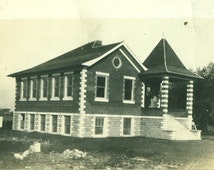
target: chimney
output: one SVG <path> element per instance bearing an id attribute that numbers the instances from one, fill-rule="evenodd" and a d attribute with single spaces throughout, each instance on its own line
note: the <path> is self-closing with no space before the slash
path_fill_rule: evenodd
<path id="1" fill-rule="evenodd" d="M 94 42 L 92 46 L 92 48 L 95 48 L 103 46 L 102 45 L 102 41 L 98 40 L 94 41 Z"/>

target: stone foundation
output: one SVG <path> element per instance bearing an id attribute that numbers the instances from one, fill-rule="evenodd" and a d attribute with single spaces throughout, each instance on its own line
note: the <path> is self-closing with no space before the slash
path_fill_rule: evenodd
<path id="1" fill-rule="evenodd" d="M 13 130 L 27 131 L 30 132 L 34 131 L 38 132 L 63 135 L 77 137 L 108 137 L 131 136 L 140 136 L 141 134 L 140 126 L 141 122 L 141 118 L 138 116 L 129 116 L 115 115 L 111 115 L 95 114 L 97 115 L 89 114 L 84 114 L 72 113 L 74 114 L 68 113 L 43 113 L 45 112 L 40 113 L 36 112 L 37 113 L 27 112 L 15 112 L 13 119 Z M 96 117 L 102 117 L 104 120 L 103 130 L 103 134 L 99 135 L 95 135 L 95 121 Z M 123 119 L 125 118 L 130 118 L 131 120 L 130 134 L 123 134 Z M 66 116 L 70 116 L 71 120 L 70 125 L 70 134 L 65 134 L 65 126 L 64 117 Z M 52 132 L 53 125 L 52 118 L 53 115 L 57 115 L 57 128 L 57 132 Z M 41 115 L 45 115 L 45 131 L 41 131 Z M 35 116 L 34 128 L 32 131 L 30 128 L 31 124 L 30 119 L 30 115 L 31 115 L 34 114 Z M 25 114 L 24 128 L 21 128 L 21 114 Z"/>
<path id="2" fill-rule="evenodd" d="M 157 116 L 153 116 L 113 115 L 94 114 L 62 113 L 49 113 L 15 112 L 13 119 L 13 130 L 27 131 L 30 132 L 34 131 L 39 132 L 52 134 L 56 134 L 75 137 L 122 137 L 122 136 L 126 137 L 141 136 L 145 137 L 165 139 L 174 140 L 191 140 L 191 138 L 195 139 L 199 139 L 200 135 L 198 131 L 193 131 L 189 128 L 192 121 L 188 118 L 175 118 L 169 115 Z M 45 130 L 41 132 L 41 115 L 45 115 Z M 21 115 L 25 114 L 24 127 L 25 128 L 21 128 Z M 65 116 L 70 116 L 70 123 L 69 125 L 65 125 Z M 35 115 L 35 120 L 34 125 L 30 119 L 30 115 Z M 65 133 L 65 127 L 70 126 L 70 133 Z M 97 123 L 96 122 L 96 118 L 100 118 L 103 120 Z M 97 127 L 100 132 L 99 133 L 95 132 Z M 34 126 L 33 131 L 31 128 L 33 124 Z M 124 123 L 128 120 L 128 125 Z M 56 128 L 56 131 L 52 130 Z M 54 120 L 54 122 L 51 121 Z"/>

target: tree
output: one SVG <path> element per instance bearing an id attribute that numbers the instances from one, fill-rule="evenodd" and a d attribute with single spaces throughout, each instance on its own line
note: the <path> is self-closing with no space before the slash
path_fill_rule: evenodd
<path id="1" fill-rule="evenodd" d="M 197 68 L 196 70 L 196 74 L 197 74 L 204 78 L 203 80 L 199 80 L 195 82 L 194 91 L 194 99 L 193 118 L 194 120 L 198 126 L 198 128 L 204 131 L 208 130 L 207 129 L 207 125 L 214 125 L 214 63 L 211 62 L 206 66 L 201 69 L 202 68 Z"/>

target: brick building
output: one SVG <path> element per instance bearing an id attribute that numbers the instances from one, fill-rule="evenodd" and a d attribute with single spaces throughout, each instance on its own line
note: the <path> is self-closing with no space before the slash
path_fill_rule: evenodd
<path id="1" fill-rule="evenodd" d="M 193 129 L 192 115 L 193 95 L 193 81 L 201 77 L 187 70 L 165 39 L 162 39 L 147 58 L 142 64 L 127 46 L 124 42 L 107 45 L 102 45 L 102 41 L 94 41 L 73 50 L 60 56 L 32 68 L 9 75 L 16 78 L 16 98 L 15 111 L 13 119 L 13 129 L 27 131 L 31 132 L 35 131 L 39 132 L 72 136 L 77 137 L 103 137 L 126 136 L 142 136 L 167 139 L 178 140 L 200 139 L 200 131 Z"/>

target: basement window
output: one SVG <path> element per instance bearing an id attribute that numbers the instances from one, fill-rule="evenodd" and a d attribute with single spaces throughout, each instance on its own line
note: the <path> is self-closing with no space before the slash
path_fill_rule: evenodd
<path id="1" fill-rule="evenodd" d="M 124 118 L 123 121 L 123 135 L 130 135 L 131 133 L 131 118 Z"/>
<path id="2" fill-rule="evenodd" d="M 57 117 L 59 116 L 55 115 L 52 115 L 52 132 L 57 133 Z"/>
<path id="3" fill-rule="evenodd" d="M 64 116 L 64 133 L 66 134 L 70 134 L 71 118 L 70 116 Z"/>
<path id="4" fill-rule="evenodd" d="M 30 130 L 34 130 L 35 119 L 35 115 L 34 114 L 30 114 Z"/>
<path id="5" fill-rule="evenodd" d="M 20 114 L 20 128 L 23 129 L 24 129 L 25 121 L 25 114 Z"/>
<path id="6" fill-rule="evenodd" d="M 96 117 L 95 122 L 95 135 L 102 135 L 104 132 L 104 128 L 103 130 L 104 126 L 104 118 L 102 117 Z"/>
<path id="7" fill-rule="evenodd" d="M 46 122 L 45 124 L 46 120 L 46 115 L 41 115 L 40 120 L 41 118 L 40 123 L 40 129 L 41 131 L 45 131 Z"/>

